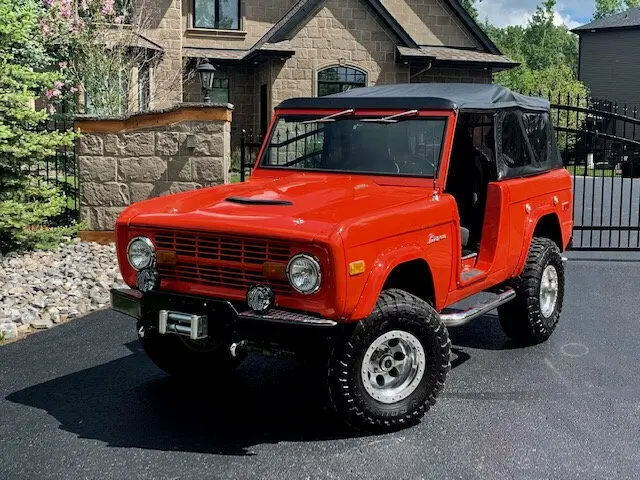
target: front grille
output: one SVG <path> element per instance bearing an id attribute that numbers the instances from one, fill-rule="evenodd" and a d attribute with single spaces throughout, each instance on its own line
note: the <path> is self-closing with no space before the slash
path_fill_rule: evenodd
<path id="1" fill-rule="evenodd" d="M 288 294 L 293 291 L 287 280 L 267 280 L 262 273 L 262 267 L 265 262 L 287 263 L 291 256 L 292 245 L 285 241 L 230 236 L 196 232 L 169 232 L 155 232 L 155 241 L 157 249 L 175 251 L 177 256 L 177 265 L 159 265 L 158 269 L 162 278 L 183 282 L 200 284 L 210 286 L 245 290 L 255 284 L 269 284 L 275 293 Z"/>

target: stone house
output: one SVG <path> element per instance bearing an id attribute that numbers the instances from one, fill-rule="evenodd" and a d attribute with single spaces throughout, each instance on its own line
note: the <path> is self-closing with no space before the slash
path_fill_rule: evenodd
<path id="1" fill-rule="evenodd" d="M 170 108 L 180 102 L 202 102 L 202 94 L 196 69 L 198 62 L 206 58 L 216 67 L 216 76 L 211 101 L 234 104 L 233 130 L 242 128 L 259 133 L 266 130 L 274 106 L 288 97 L 323 95 L 355 87 L 394 83 L 421 82 L 491 82 L 492 73 L 518 65 L 502 54 L 457 0 L 159 0 L 144 4 L 150 21 L 144 32 L 145 37 L 162 49 L 159 59 L 146 75 L 149 101 L 148 109 Z"/>

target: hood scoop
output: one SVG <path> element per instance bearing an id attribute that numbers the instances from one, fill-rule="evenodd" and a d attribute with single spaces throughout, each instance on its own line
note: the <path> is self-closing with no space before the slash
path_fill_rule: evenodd
<path id="1" fill-rule="evenodd" d="M 287 206 L 291 206 L 294 204 L 290 201 L 286 200 L 264 199 L 247 198 L 245 197 L 232 196 L 226 198 L 225 201 L 227 202 L 245 205 L 264 205 Z"/>

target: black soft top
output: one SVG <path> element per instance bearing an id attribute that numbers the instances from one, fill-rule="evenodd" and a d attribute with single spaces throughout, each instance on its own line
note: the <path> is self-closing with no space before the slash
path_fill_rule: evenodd
<path id="1" fill-rule="evenodd" d="M 467 110 L 497 110 L 514 108 L 537 111 L 549 111 L 550 105 L 546 99 L 519 94 L 499 85 L 483 84 L 435 83 L 413 83 L 357 88 L 340 93 L 316 98 L 294 98 L 283 101 L 277 108 L 282 109 L 347 109 L 351 108 L 408 109 Z"/>

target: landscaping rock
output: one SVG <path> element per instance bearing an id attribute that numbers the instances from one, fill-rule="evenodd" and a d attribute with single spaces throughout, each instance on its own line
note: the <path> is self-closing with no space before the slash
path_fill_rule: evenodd
<path id="1" fill-rule="evenodd" d="M 67 244 L 63 244 L 53 251 L 39 251 L 22 254 L 10 253 L 0 257 L 0 328 L 6 340 L 29 333 L 32 329 L 47 329 L 109 305 L 109 288 L 122 288 L 124 284 L 119 273 L 114 245 L 107 246 L 75 240 Z"/>
<path id="2" fill-rule="evenodd" d="M 0 323 L 0 338 L 3 338 L 5 340 L 11 340 L 17 338 L 18 334 L 18 328 L 17 324 L 13 322 L 7 323 Z"/>

